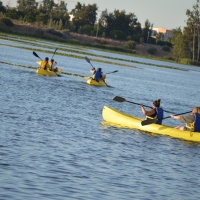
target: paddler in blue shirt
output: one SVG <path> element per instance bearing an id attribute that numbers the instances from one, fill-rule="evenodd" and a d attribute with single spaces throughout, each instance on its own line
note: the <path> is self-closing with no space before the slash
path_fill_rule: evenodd
<path id="1" fill-rule="evenodd" d="M 163 109 L 160 106 L 160 102 L 161 100 L 160 99 L 156 100 L 155 100 L 152 105 L 152 109 L 151 109 L 148 111 L 147 112 L 142 104 L 140 105 L 141 107 L 142 113 L 146 116 L 147 120 L 148 118 L 150 119 L 154 119 L 156 120 L 156 124 L 162 124 L 163 113 Z"/>
<path id="2" fill-rule="evenodd" d="M 103 79 L 104 81 L 105 77 L 105 73 L 104 75 L 101 68 L 98 68 L 96 71 L 95 68 L 94 68 L 90 70 L 91 74 L 92 72 L 93 74 L 92 78 L 98 82 L 100 79 Z"/>

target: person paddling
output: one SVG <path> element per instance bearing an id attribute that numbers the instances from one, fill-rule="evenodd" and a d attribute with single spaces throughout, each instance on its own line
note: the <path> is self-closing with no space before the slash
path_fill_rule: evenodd
<path id="1" fill-rule="evenodd" d="M 93 67 L 90 71 L 93 75 L 93 77 L 92 78 L 97 81 L 97 82 L 101 79 L 105 80 L 106 76 L 102 71 L 101 67 L 100 69 L 99 67 L 97 70 L 94 68 Z"/>
<path id="2" fill-rule="evenodd" d="M 56 60 L 55 62 L 54 59 L 51 59 L 49 63 L 50 68 L 50 72 L 51 71 L 57 72 L 58 71 L 57 67 L 55 67 L 57 64 Z"/>
<path id="3" fill-rule="evenodd" d="M 46 69 L 50 67 L 48 63 L 49 59 L 47 56 L 41 63 L 40 68 L 46 70 L 48 70 Z"/>
<path id="4" fill-rule="evenodd" d="M 163 115 L 163 110 L 160 106 L 160 102 L 161 100 L 159 99 L 157 100 L 155 100 L 152 105 L 152 109 L 148 110 L 150 111 L 145 110 L 144 106 L 142 104 L 140 105 L 142 112 L 146 117 L 146 119 L 155 119 L 156 122 L 154 123 L 158 124 L 162 124 L 162 120 L 161 119 L 163 118 L 164 114 Z"/>
<path id="5" fill-rule="evenodd" d="M 176 129 L 183 130 L 187 130 L 196 132 L 200 132 L 200 107 L 194 107 L 192 111 L 189 115 L 183 116 L 179 116 L 171 115 L 171 118 L 178 120 L 182 121 L 180 122 L 186 123 L 186 126 L 179 126 L 175 127 Z"/>

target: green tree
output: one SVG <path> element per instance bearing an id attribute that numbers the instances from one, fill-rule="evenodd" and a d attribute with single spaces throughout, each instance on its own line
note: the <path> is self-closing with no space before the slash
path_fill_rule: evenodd
<path id="1" fill-rule="evenodd" d="M 184 57 L 185 54 L 184 49 L 184 39 L 183 34 L 180 28 L 179 28 L 175 30 L 174 31 L 174 36 L 172 41 L 173 47 L 173 54 L 174 58 L 177 62 L 181 60 L 180 59 Z"/>
<path id="2" fill-rule="evenodd" d="M 80 32 L 81 33 L 82 26 L 87 26 L 85 25 L 92 27 L 89 29 L 87 28 L 89 31 L 91 28 L 94 29 L 94 27 L 96 20 L 97 11 L 98 9 L 96 4 L 91 5 L 89 4 L 86 6 L 84 3 L 83 5 L 79 2 L 78 2 L 74 9 L 72 9 L 71 13 L 74 17 L 72 21 L 72 26 L 74 27 L 74 31 L 76 32 Z M 88 34 L 90 34 L 89 32 Z"/>
<path id="3" fill-rule="evenodd" d="M 194 6 L 193 4 L 193 9 L 192 11 L 188 9 L 186 12 L 187 18 L 188 16 L 187 22 L 187 26 L 185 32 L 185 39 L 192 41 L 192 57 L 193 61 L 195 60 L 199 61 L 200 59 L 200 36 L 199 38 L 200 32 L 200 15 L 199 11 L 200 5 L 199 7 L 200 1 L 198 0 L 196 0 L 196 4 Z M 191 42 L 188 43 L 191 44 Z"/>
<path id="4" fill-rule="evenodd" d="M 0 12 L 5 13 L 6 13 L 6 7 L 4 6 L 3 5 L 2 1 L 0 1 Z"/>
<path id="5" fill-rule="evenodd" d="M 142 35 L 144 39 L 145 44 L 146 43 L 150 43 L 151 33 L 152 35 L 153 23 L 152 25 L 148 19 L 145 21 L 145 23 L 144 27 L 142 31 Z"/>
<path id="6" fill-rule="evenodd" d="M 109 37 L 117 39 L 122 39 L 124 40 L 132 38 L 135 32 L 137 35 L 136 31 L 140 29 L 136 29 L 141 25 L 137 22 L 137 20 L 136 16 L 132 13 L 126 14 L 126 13 L 123 9 L 123 11 L 116 10 L 115 9 L 113 13 L 108 13 L 107 9 L 101 13 L 100 22 L 102 28 L 103 26 L 104 30 L 104 35 L 107 37 Z"/>
<path id="7" fill-rule="evenodd" d="M 36 1 L 37 0 L 17 0 L 17 9 L 21 14 L 23 18 L 24 16 L 24 20 L 28 22 L 34 22 L 36 19 L 38 4 Z"/>

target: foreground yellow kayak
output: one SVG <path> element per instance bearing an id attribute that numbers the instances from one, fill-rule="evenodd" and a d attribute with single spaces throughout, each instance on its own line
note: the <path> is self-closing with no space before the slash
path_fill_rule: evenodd
<path id="1" fill-rule="evenodd" d="M 91 78 L 90 77 L 87 81 L 87 84 L 91 85 L 100 86 L 107 86 L 106 83 L 106 79 L 104 79 L 104 82 L 101 78 L 99 81 L 97 81 Z"/>
<path id="2" fill-rule="evenodd" d="M 115 109 L 105 106 L 103 107 L 102 114 L 103 118 L 107 123 L 108 121 L 110 125 L 125 128 L 136 129 L 153 133 L 157 134 L 170 136 L 176 138 L 178 138 L 190 141 L 200 142 L 200 132 L 181 131 L 181 130 L 176 129 L 173 127 L 163 125 L 153 124 L 148 125 L 144 126 L 141 125 L 141 121 L 144 120 L 124 113 Z"/>
<path id="3" fill-rule="evenodd" d="M 45 76 L 61 76 L 61 70 L 62 72 L 61 68 L 58 68 L 58 71 L 56 72 L 48 70 L 49 69 L 45 70 L 40 68 L 39 67 L 36 71 L 37 74 Z M 39 61 L 36 63 L 40 65 L 41 63 L 41 61 Z"/>

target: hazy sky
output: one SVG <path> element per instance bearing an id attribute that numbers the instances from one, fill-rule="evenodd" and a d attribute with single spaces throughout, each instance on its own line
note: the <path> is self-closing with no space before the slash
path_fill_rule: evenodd
<path id="1" fill-rule="evenodd" d="M 99 13 L 106 9 L 110 12 L 112 12 L 116 9 L 121 10 L 119 11 L 125 10 L 127 14 L 131 12 L 135 14 L 141 24 L 143 25 L 147 18 L 154 26 L 156 28 L 160 27 L 170 29 L 179 27 L 183 28 L 186 24 L 187 17 L 186 16 L 186 10 L 188 9 L 192 10 L 195 3 L 196 5 L 196 0 L 82 0 L 78 1 L 72 0 L 64 0 L 68 5 L 67 7 L 69 12 L 75 6 L 77 2 L 84 3 L 87 5 L 96 3 L 99 9 Z M 3 5 L 16 6 L 17 0 L 1 0 L 3 3 Z M 54 0 L 55 4 L 60 0 Z M 42 0 L 37 0 L 38 2 L 41 1 L 42 3 Z"/>

